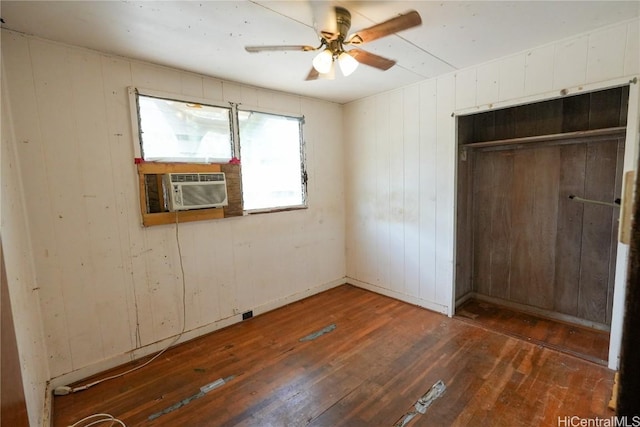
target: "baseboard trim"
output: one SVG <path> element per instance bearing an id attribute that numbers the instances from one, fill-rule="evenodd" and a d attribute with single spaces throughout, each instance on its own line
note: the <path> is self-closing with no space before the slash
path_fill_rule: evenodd
<path id="1" fill-rule="evenodd" d="M 411 304 L 446 315 L 448 315 L 448 311 L 449 307 L 414 296 L 405 294 L 385 288 L 365 282 L 349 277 L 345 278 L 347 283 L 360 288 L 405 302 Z"/>
<path id="2" fill-rule="evenodd" d="M 458 306 L 468 299 L 472 298 L 501 306 L 522 312 L 537 315 L 565 323 L 606 332 L 610 333 L 610 327 L 604 324 L 590 321 L 573 316 L 535 307 L 481 294 L 474 292 L 472 292 L 464 296 L 464 301 L 456 302 L 456 306 Z"/>
<path id="3" fill-rule="evenodd" d="M 456 299 L 455 304 L 455 308 L 456 308 L 463 304 L 470 299 L 474 298 L 475 294 L 474 292 L 467 292 L 466 294 Z"/>
<path id="4" fill-rule="evenodd" d="M 252 308 L 254 315 L 262 314 L 306 298 L 328 290 L 344 284 L 346 283 L 346 278 L 343 277 L 321 285 L 281 298 L 268 302 Z"/>

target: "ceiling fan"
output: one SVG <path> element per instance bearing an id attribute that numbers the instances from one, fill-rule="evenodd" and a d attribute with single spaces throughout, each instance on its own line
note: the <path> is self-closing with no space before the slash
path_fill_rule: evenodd
<path id="1" fill-rule="evenodd" d="M 382 70 L 387 70 L 397 62 L 358 48 L 345 49 L 346 46 L 357 46 L 422 24 L 421 18 L 417 11 L 413 10 L 397 16 L 383 22 L 350 34 L 349 30 L 351 26 L 351 15 L 349 11 L 342 7 L 337 6 L 332 9 L 335 14 L 335 21 L 331 19 L 326 28 L 319 31 L 320 43 L 318 47 L 306 45 L 286 45 L 246 46 L 245 50 L 251 53 L 270 51 L 321 51 L 312 61 L 313 66 L 305 80 L 314 80 L 318 78 L 334 79 L 335 73 L 335 62 L 337 62 L 344 76 L 350 75 L 360 63 Z"/>

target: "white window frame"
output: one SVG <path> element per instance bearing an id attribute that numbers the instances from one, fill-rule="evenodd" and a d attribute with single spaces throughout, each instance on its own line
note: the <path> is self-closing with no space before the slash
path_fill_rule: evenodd
<path id="1" fill-rule="evenodd" d="M 234 121 L 233 126 L 238 138 L 235 145 L 238 150 L 238 158 L 241 158 L 239 153 L 242 142 L 239 135 L 240 131 L 238 113 L 239 111 L 246 112 L 252 112 L 266 114 L 294 119 L 299 121 L 299 126 L 300 130 L 299 137 L 299 144 L 301 168 L 301 181 L 302 203 L 293 205 L 277 206 L 273 207 L 250 209 L 245 209 L 246 214 L 255 214 L 302 209 L 308 208 L 308 176 L 306 162 L 306 146 L 303 129 L 305 122 L 304 115 L 284 113 L 280 111 L 276 111 L 257 107 L 233 104 L 235 110 L 232 116 Z"/>
<path id="2" fill-rule="evenodd" d="M 138 95 L 174 101 L 184 103 L 202 104 L 208 106 L 222 108 L 230 110 L 230 125 L 231 157 L 238 157 L 238 151 L 237 141 L 234 128 L 234 118 L 233 105 L 229 103 L 217 102 L 208 99 L 164 92 L 134 87 L 128 87 L 131 110 L 131 117 L 133 133 L 134 157 L 138 159 L 143 159 L 140 119 L 138 99 Z M 174 162 L 181 163 L 205 163 L 205 162 L 178 160 L 167 160 L 166 163 Z M 215 160 L 210 163 L 217 163 Z M 156 161 L 161 163 L 164 161 Z"/>

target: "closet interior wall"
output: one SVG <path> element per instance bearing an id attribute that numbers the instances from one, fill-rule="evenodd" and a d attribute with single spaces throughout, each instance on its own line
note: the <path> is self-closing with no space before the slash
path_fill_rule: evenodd
<path id="1" fill-rule="evenodd" d="M 472 115 L 458 117 L 458 181 L 456 298 L 459 304 L 471 296 L 507 303 L 606 330 L 611 322 L 619 212 L 624 152 L 624 140 L 629 92 L 626 86 Z M 600 201 L 610 205 L 584 202 L 580 199 Z"/>

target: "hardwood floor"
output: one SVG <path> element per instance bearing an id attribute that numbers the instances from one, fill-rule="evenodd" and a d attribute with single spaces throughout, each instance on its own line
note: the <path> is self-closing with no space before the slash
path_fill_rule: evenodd
<path id="1" fill-rule="evenodd" d="M 91 413 L 107 412 L 122 420 L 129 426 L 392 426 L 413 408 L 416 401 L 438 380 L 443 380 L 448 390 L 425 411 L 412 420 L 408 426 L 558 426 L 558 417 L 573 416 L 587 418 L 613 416 L 607 407 L 613 382 L 613 372 L 601 366 L 546 348 L 351 286 L 345 285 L 170 349 L 160 358 L 141 370 L 78 393 L 54 398 L 54 426 L 66 426 Z M 200 388 L 218 379 L 235 376 L 222 386 L 196 398 Z M 301 338 L 335 323 L 336 328 L 312 340 L 301 342 Z M 163 412 L 184 399 L 187 403 L 150 421 L 149 416 Z"/>
<path id="2" fill-rule="evenodd" d="M 461 305 L 456 311 L 456 316 L 462 320 L 467 319 L 482 326 L 522 339 L 588 360 L 606 366 L 608 357 L 609 341 L 609 333 L 549 319 L 534 315 L 521 312 L 490 303 L 474 299 L 470 299 Z"/>

